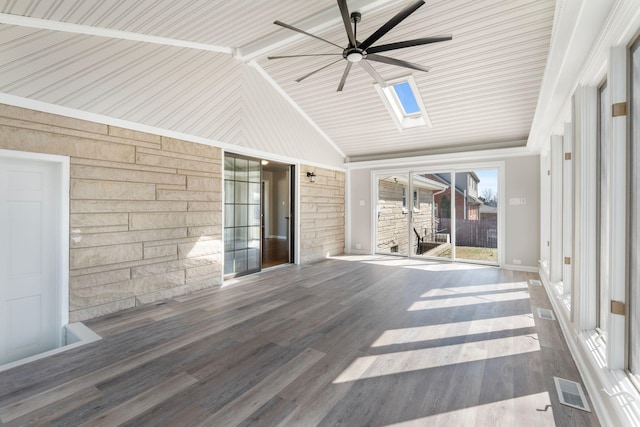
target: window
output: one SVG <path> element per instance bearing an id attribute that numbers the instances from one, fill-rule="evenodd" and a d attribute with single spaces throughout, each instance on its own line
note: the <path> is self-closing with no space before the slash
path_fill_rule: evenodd
<path id="1" fill-rule="evenodd" d="M 630 196 L 628 210 L 630 230 L 629 237 L 629 257 L 628 261 L 629 299 L 629 368 L 636 380 L 640 381 L 640 222 L 638 213 L 640 208 L 640 199 L 639 195 L 640 189 L 640 39 L 631 48 L 631 92 L 629 120 L 631 120 L 631 132 L 629 152 L 630 165 L 630 175 L 629 192 Z"/>
<path id="2" fill-rule="evenodd" d="M 416 188 L 413 192 L 413 210 L 414 212 L 418 212 L 420 211 L 419 196 L 419 192 Z"/>
<path id="3" fill-rule="evenodd" d="M 403 186 L 402 189 L 402 202 L 403 212 L 405 212 L 407 207 L 406 191 L 406 187 Z"/>
<path id="4" fill-rule="evenodd" d="M 379 84 L 375 84 L 376 89 L 382 100 L 392 117 L 399 130 L 416 127 L 425 126 L 431 127 L 431 123 L 427 114 L 415 81 L 412 76 L 392 80 L 387 82 L 388 86 L 383 88 Z"/>
<path id="5" fill-rule="evenodd" d="M 608 293 L 609 268 L 608 255 L 608 249 L 610 233 L 609 221 L 610 215 L 610 204 L 607 198 L 609 194 L 608 190 L 611 176 L 608 163 L 611 145 L 609 139 L 609 116 L 607 106 L 609 102 L 607 83 L 605 82 L 598 88 L 598 119 L 597 148 L 597 211 L 596 234 L 597 244 L 596 249 L 597 253 L 596 274 L 596 327 L 602 331 L 606 331 L 608 313 L 606 300 Z"/>

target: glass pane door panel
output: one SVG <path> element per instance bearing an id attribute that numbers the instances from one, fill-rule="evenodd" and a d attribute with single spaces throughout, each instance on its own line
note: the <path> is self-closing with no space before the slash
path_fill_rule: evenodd
<path id="1" fill-rule="evenodd" d="M 421 172 L 412 174 L 412 192 L 411 197 L 413 246 L 411 255 L 423 257 L 450 259 L 452 255 L 451 234 L 451 204 L 450 189 L 451 173 L 437 173 Z"/>
<path id="2" fill-rule="evenodd" d="M 409 236 L 409 205 L 408 195 L 409 191 L 408 174 L 398 174 L 396 175 L 382 176 L 378 177 L 377 231 L 376 248 L 377 253 L 395 254 L 408 256 L 409 254 L 410 241 Z"/>
<path id="3" fill-rule="evenodd" d="M 454 235 L 455 251 L 455 259 L 462 260 L 478 261 L 498 264 L 498 259 L 498 228 L 497 224 L 498 208 L 497 190 L 498 186 L 498 169 L 455 172 L 455 231 Z"/>
<path id="4" fill-rule="evenodd" d="M 260 232 L 261 216 L 261 198 L 260 194 L 261 172 L 260 161 L 226 155 L 225 160 L 225 219 L 224 223 L 225 253 L 225 275 L 239 275 L 254 272 L 260 270 L 261 248 Z"/>

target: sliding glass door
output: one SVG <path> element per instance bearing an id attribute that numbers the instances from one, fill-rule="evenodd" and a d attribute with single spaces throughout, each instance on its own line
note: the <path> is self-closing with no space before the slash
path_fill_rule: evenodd
<path id="1" fill-rule="evenodd" d="M 445 171 L 428 170 L 405 173 L 380 174 L 376 177 L 378 200 L 376 215 L 377 227 L 376 253 L 395 254 L 413 257 L 467 261 L 494 264 L 498 264 L 498 168 L 488 169 Z"/>

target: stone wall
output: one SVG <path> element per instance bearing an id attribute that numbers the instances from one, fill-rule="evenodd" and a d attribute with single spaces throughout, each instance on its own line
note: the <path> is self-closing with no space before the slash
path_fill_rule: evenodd
<path id="1" fill-rule="evenodd" d="M 414 210 L 413 215 L 413 221 L 414 227 L 425 241 L 434 241 L 435 227 L 433 212 L 433 191 L 425 189 L 418 189 L 419 192 L 418 197 L 418 210 Z"/>
<path id="2" fill-rule="evenodd" d="M 380 180 L 378 184 L 377 227 L 377 231 L 376 252 L 386 253 L 395 252 L 402 254 L 408 254 L 408 224 L 409 216 L 403 208 L 403 188 L 406 188 L 402 183 Z"/>
<path id="3" fill-rule="evenodd" d="M 376 247 L 376 252 L 389 253 L 393 251 L 405 255 L 409 254 L 409 246 L 408 225 L 409 217 L 407 209 L 403 209 L 403 189 L 407 186 L 401 182 L 396 183 L 391 181 L 380 180 L 378 184 L 378 204 L 377 225 L 378 231 Z M 418 187 L 418 202 L 413 213 L 413 226 L 421 237 L 425 237 L 425 241 L 433 241 L 435 224 L 433 214 L 433 191 Z M 412 197 L 406 189 L 407 197 Z M 409 199 L 405 202 L 409 207 Z"/>
<path id="4" fill-rule="evenodd" d="M 299 173 L 300 185 L 300 226 L 301 262 L 306 263 L 344 252 L 345 220 L 345 176 L 343 172 L 301 165 Z M 306 172 L 312 172 L 316 175 L 314 184 L 310 182 Z"/>
<path id="5" fill-rule="evenodd" d="M 0 148 L 69 156 L 71 165 L 70 199 L 70 281 L 69 285 L 70 321 L 80 321 L 222 283 L 222 172 L 221 149 L 213 147 L 4 105 L 0 105 Z"/>

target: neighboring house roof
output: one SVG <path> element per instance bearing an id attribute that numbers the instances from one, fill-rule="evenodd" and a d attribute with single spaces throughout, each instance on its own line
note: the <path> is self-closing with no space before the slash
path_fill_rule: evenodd
<path id="1" fill-rule="evenodd" d="M 423 176 L 414 176 L 413 183 L 414 188 L 437 191 L 445 190 L 449 186 L 444 184 L 428 178 L 426 178 Z M 381 180 L 391 181 L 403 185 L 408 186 L 408 177 L 405 175 L 392 175 Z"/>
<path id="2" fill-rule="evenodd" d="M 442 183 L 446 184 L 445 188 L 450 185 L 450 180 L 446 178 L 448 174 L 441 174 L 429 174 L 429 176 L 433 178 L 434 181 L 439 181 Z M 474 203 L 482 203 L 480 199 L 474 196 L 467 194 L 467 202 Z M 459 187 L 461 186 L 456 185 L 456 192 L 463 196 L 465 195 L 465 188 Z M 472 171 L 463 173 L 469 174 L 478 182 L 480 181 L 475 172 Z M 455 181 L 458 183 L 458 180 Z M 465 184 L 466 187 L 466 181 Z"/>
<path id="3" fill-rule="evenodd" d="M 489 214 L 494 213 L 492 214 L 497 214 L 498 210 L 497 207 L 487 205 L 483 203 L 480 207 L 480 213 L 483 214 Z"/>

